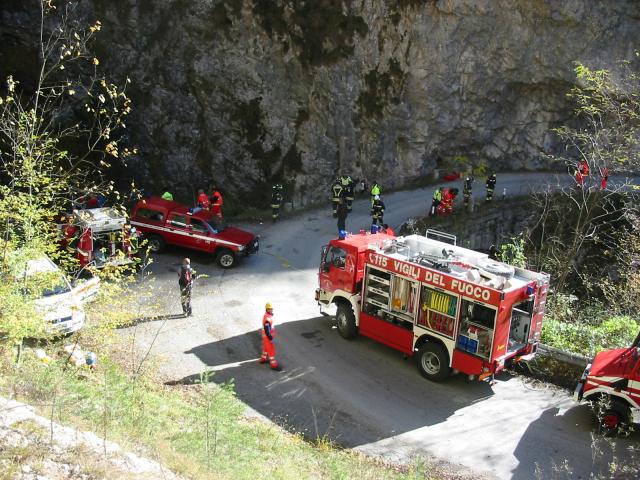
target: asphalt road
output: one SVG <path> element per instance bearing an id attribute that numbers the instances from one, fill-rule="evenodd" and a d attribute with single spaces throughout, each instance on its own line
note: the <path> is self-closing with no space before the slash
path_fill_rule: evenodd
<path id="1" fill-rule="evenodd" d="M 326 436 L 339 444 L 400 463 L 410 462 L 420 457 L 445 463 L 469 478 L 485 477 L 503 479 L 560 478 L 588 478 L 592 473 L 605 472 L 607 460 L 613 456 L 624 459 L 624 447 L 640 438 L 640 434 L 600 446 L 602 453 L 593 456 L 591 435 L 596 423 L 588 407 L 575 405 L 568 391 L 510 374 L 500 375 L 492 388 L 487 383 L 467 383 L 460 374 L 438 385 L 421 378 L 412 359 L 404 359 L 400 353 L 362 337 L 349 342 L 340 337 L 329 318 L 320 315 L 314 298 L 321 247 L 337 234 L 336 222 L 327 209 L 300 213 L 276 223 L 257 224 L 246 227 L 261 235 L 261 251 L 230 270 L 223 271 L 207 256 L 174 248 L 154 258 L 152 281 L 145 283 L 153 292 L 140 308 L 141 318 L 160 314 L 160 319 L 144 321 L 123 331 L 140 357 L 148 352 L 159 361 L 161 375 L 172 381 L 197 381 L 203 369 L 213 370 L 216 383 L 234 381 L 238 398 L 248 406 L 248 412 L 260 414 L 293 431 L 302 432 L 310 438 Z M 395 228 L 410 217 L 426 214 L 433 187 L 384 195 L 386 206 L 385 221 Z M 261 317 L 267 300 L 275 305 L 278 358 L 285 369 L 279 373 L 259 364 Z M 499 174 L 496 190 L 498 199 L 505 187 L 508 196 L 559 184 L 570 185 L 571 177 L 546 174 Z M 194 286 L 193 317 L 181 319 L 177 276 L 180 260 L 189 255 L 197 272 L 209 275 Z M 368 199 L 357 200 L 347 222 L 348 232 L 370 226 Z M 473 191 L 481 209 L 485 185 L 477 182 Z M 460 182 L 446 184 L 463 190 Z"/>

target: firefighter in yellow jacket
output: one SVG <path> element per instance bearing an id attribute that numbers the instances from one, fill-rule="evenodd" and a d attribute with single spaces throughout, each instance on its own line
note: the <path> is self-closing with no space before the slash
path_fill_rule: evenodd
<path id="1" fill-rule="evenodd" d="M 265 308 L 265 314 L 263 315 L 261 335 L 262 333 L 262 353 L 259 362 L 262 364 L 269 362 L 270 368 L 279 372 L 281 369 L 275 357 L 276 355 L 274 341 L 276 333 L 273 317 L 273 308 L 270 303 L 266 303 Z"/>

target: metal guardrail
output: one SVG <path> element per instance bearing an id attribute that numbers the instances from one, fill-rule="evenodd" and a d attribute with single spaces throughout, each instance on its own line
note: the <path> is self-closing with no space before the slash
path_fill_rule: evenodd
<path id="1" fill-rule="evenodd" d="M 556 360 L 569 365 L 579 367 L 583 369 L 591 362 L 591 358 L 586 357 L 577 354 L 566 352 L 550 346 L 542 344 L 538 344 L 538 353 L 548 356 Z"/>

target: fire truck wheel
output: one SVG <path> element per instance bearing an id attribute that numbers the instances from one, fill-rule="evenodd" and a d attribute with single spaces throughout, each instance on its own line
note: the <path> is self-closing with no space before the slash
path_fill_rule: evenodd
<path id="1" fill-rule="evenodd" d="M 147 240 L 147 244 L 150 251 L 154 253 L 159 253 L 163 251 L 165 247 L 166 243 L 162 237 L 155 235 L 150 235 Z"/>
<path id="2" fill-rule="evenodd" d="M 451 367 L 450 369 L 448 354 L 444 348 L 439 344 L 432 342 L 428 342 L 418 350 L 417 359 L 418 369 L 425 378 L 437 382 L 442 381 L 450 375 Z"/>
<path id="3" fill-rule="evenodd" d="M 231 250 L 227 249 L 218 250 L 216 260 L 219 266 L 225 269 L 228 269 L 234 266 L 236 262 L 236 256 Z"/>
<path id="4" fill-rule="evenodd" d="M 339 303 L 337 307 L 336 320 L 337 324 L 337 328 L 341 336 L 346 339 L 353 339 L 357 334 L 357 327 L 355 321 L 355 317 L 351 306 L 344 303 Z"/>
<path id="5" fill-rule="evenodd" d="M 629 434 L 630 409 L 623 401 L 617 399 L 613 399 L 605 405 L 603 405 L 598 416 L 600 424 L 600 432 L 606 436 L 615 436 Z"/>

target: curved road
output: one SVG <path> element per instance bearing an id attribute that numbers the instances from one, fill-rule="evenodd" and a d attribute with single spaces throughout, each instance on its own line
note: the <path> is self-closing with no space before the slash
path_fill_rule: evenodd
<path id="1" fill-rule="evenodd" d="M 411 462 L 420 457 L 442 463 L 468 478 L 528 479 L 549 478 L 559 470 L 572 469 L 566 478 L 588 478 L 592 473 L 606 472 L 606 458 L 623 455 L 624 446 L 640 437 L 640 433 L 606 447 L 594 461 L 591 435 L 595 422 L 588 408 L 574 405 L 569 393 L 555 387 L 508 374 L 500 375 L 492 388 L 486 383 L 467 383 L 460 374 L 438 385 L 421 378 L 412 359 L 407 360 L 398 352 L 362 337 L 350 342 L 340 338 L 329 317 L 320 316 L 314 298 L 321 247 L 336 235 L 336 222 L 327 209 L 300 213 L 276 223 L 247 226 L 261 236 L 260 254 L 245 259 L 235 268 L 224 272 L 208 257 L 176 248 L 156 257 L 152 266 L 151 297 L 141 304 L 141 320 L 159 314 L 159 319 L 143 321 L 124 331 L 141 357 L 148 351 L 161 359 L 161 373 L 168 381 L 196 381 L 204 369 L 214 370 L 214 382 L 234 381 L 238 397 L 255 413 L 311 438 L 326 436 L 339 444 L 400 463 Z M 386 206 L 385 220 L 395 228 L 410 217 L 424 215 L 429 207 L 433 185 L 427 188 L 384 195 Z M 499 174 L 496 190 L 498 199 L 506 187 L 508 196 L 572 183 L 570 176 L 546 174 Z M 285 371 L 275 372 L 256 362 L 260 349 L 259 329 L 265 301 L 274 303 L 278 342 L 278 357 Z M 196 271 L 209 275 L 194 286 L 193 317 L 181 318 L 176 274 L 183 256 L 190 256 Z M 349 232 L 370 226 L 368 199 L 357 200 L 347 222 Z M 473 185 L 479 209 L 485 190 L 482 181 Z M 462 193 L 461 181 L 454 184 Z"/>

